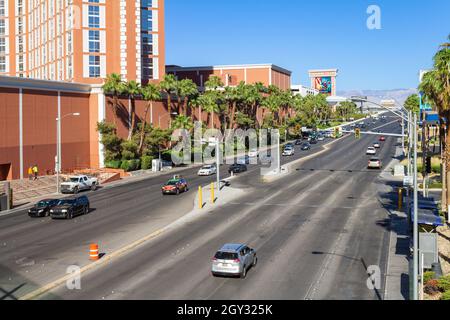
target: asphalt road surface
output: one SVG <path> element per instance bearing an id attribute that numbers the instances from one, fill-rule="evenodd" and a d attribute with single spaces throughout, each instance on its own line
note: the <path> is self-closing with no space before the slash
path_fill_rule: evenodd
<path id="1" fill-rule="evenodd" d="M 373 136 L 365 136 L 358 140 L 351 136 L 334 143 L 330 150 L 299 165 L 297 169 L 284 178 L 268 184 L 261 183 L 258 166 L 251 166 L 249 171 L 233 181 L 233 187 L 245 189 L 248 195 L 215 210 L 213 214 L 198 219 L 160 236 L 112 262 L 82 275 L 82 290 L 69 290 L 61 286 L 40 298 L 46 299 L 319 299 L 383 299 L 383 288 L 372 290 L 366 286 L 368 266 L 378 266 L 383 274 L 386 266 L 388 231 L 386 227 L 387 211 L 380 199 L 379 185 L 385 183 L 379 179 L 380 171 L 367 171 L 366 148 L 378 139 Z M 0 286 L 9 298 L 18 297 L 61 276 L 61 265 L 82 264 L 80 251 L 101 235 L 111 248 L 121 247 L 141 235 L 149 234 L 145 226 L 169 215 L 176 219 L 192 209 L 195 194 L 191 192 L 175 197 L 162 197 L 159 187 L 169 178 L 170 174 L 88 194 L 93 210 L 89 215 L 69 221 L 54 221 L 47 219 L 30 219 L 24 211 L 0 218 Z M 247 279 L 213 278 L 210 271 L 212 256 L 224 243 L 245 242 L 258 251 L 258 265 L 248 272 Z M 189 180 L 191 191 L 212 181 L 215 177 L 196 177 L 196 169 L 189 169 L 181 174 Z M 386 166 L 393 157 L 397 138 L 387 138 L 378 154 Z M 400 125 L 379 122 L 375 126 L 386 132 L 399 133 Z M 282 161 L 291 161 L 318 151 L 323 143 L 319 143 L 309 152 L 300 152 L 296 146 L 296 156 Z M 221 177 L 227 177 L 225 165 Z"/>

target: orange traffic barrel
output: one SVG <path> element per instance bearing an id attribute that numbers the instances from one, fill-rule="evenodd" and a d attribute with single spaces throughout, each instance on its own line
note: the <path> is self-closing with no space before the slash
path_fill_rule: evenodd
<path id="1" fill-rule="evenodd" d="M 90 260 L 95 261 L 99 260 L 99 248 L 97 244 L 91 244 L 90 247 Z"/>

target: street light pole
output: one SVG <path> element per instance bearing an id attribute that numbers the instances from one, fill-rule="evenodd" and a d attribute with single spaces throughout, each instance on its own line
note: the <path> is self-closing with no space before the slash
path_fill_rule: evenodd
<path id="1" fill-rule="evenodd" d="M 413 261 L 414 265 L 413 267 L 414 273 L 413 278 L 414 284 L 413 282 L 414 294 L 414 300 L 418 300 L 418 269 L 419 265 L 418 256 L 418 248 L 419 244 L 418 237 L 418 185 L 417 162 L 417 114 L 414 114 L 413 132 L 414 138 L 414 199 L 414 224 L 413 239 L 414 243 L 413 254 Z"/>
<path id="2" fill-rule="evenodd" d="M 60 192 L 60 181 L 61 161 L 61 127 L 62 119 L 63 119 L 69 116 L 80 116 L 80 113 L 69 113 L 60 118 L 56 118 L 57 130 L 57 146 L 56 165 L 56 172 L 57 180 L 56 178 L 57 189 L 57 193 L 59 196 Z"/>

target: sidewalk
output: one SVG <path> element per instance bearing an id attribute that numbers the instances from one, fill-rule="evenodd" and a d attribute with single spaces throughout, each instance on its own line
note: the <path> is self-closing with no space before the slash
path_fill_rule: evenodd
<path id="1" fill-rule="evenodd" d="M 389 211 L 390 227 L 389 248 L 386 275 L 385 294 L 384 296 L 385 300 L 409 300 L 409 248 L 410 236 L 408 232 L 408 218 L 406 212 L 393 209 L 395 203 L 398 199 L 395 195 L 395 185 L 403 186 L 403 178 L 393 177 L 389 169 L 393 168 L 401 162 L 402 152 L 401 147 L 397 147 L 395 156 L 396 158 L 389 164 L 388 169 L 382 176 L 383 179 L 390 182 L 391 186 L 386 186 L 386 192 L 391 193 L 393 197 L 390 199 L 394 202 L 387 208 Z"/>

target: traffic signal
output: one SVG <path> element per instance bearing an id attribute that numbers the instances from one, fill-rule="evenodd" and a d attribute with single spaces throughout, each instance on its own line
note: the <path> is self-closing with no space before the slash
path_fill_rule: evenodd
<path id="1" fill-rule="evenodd" d="M 432 172 L 432 168 L 431 157 L 427 157 L 426 160 L 426 170 L 427 174 L 431 174 Z"/>
<path id="2" fill-rule="evenodd" d="M 355 131 L 355 135 L 356 139 L 360 139 L 361 137 L 361 130 L 360 128 L 356 128 Z"/>

